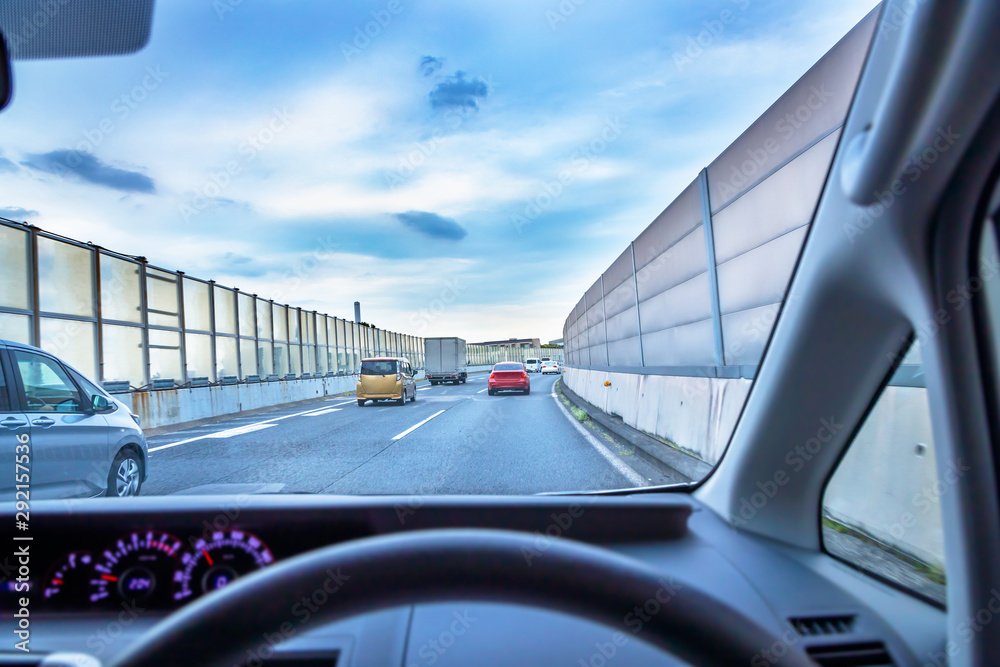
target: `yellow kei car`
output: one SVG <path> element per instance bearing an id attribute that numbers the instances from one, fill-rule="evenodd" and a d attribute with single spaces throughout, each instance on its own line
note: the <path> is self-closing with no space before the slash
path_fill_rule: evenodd
<path id="1" fill-rule="evenodd" d="M 368 400 L 375 402 L 382 400 L 395 400 L 397 405 L 403 405 L 408 398 L 411 402 L 416 400 L 416 385 L 413 368 L 406 358 L 383 358 L 363 358 L 356 390 L 358 406 L 363 407 Z"/>

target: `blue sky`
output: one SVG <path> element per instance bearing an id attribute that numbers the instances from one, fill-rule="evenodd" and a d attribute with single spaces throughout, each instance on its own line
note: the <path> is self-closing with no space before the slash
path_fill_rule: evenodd
<path id="1" fill-rule="evenodd" d="M 559 338 L 566 314 L 612 260 L 718 154 L 876 4 L 872 0 L 819 3 L 754 0 L 608 2 L 593 0 L 475 2 L 410 0 L 336 3 L 160 0 L 148 48 L 128 57 L 15 62 L 15 98 L 0 116 L 0 214 L 259 295 L 348 318 L 360 299 L 365 319 L 381 327 L 423 336 L 460 335 L 471 341 L 505 336 Z M 689 48 L 700 32 L 703 48 Z"/>

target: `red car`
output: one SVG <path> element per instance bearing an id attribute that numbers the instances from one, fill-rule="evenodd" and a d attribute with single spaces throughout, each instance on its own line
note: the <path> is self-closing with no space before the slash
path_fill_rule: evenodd
<path id="1" fill-rule="evenodd" d="M 492 396 L 502 390 L 520 390 L 526 395 L 530 393 L 530 382 L 529 377 L 523 364 L 519 362 L 503 362 L 495 364 L 491 372 L 488 381 L 488 394 Z"/>

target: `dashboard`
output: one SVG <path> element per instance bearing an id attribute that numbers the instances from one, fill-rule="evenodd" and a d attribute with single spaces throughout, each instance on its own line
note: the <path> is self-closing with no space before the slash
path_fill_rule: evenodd
<path id="1" fill-rule="evenodd" d="M 112 522 L 78 507 L 62 517 L 39 513 L 40 502 L 32 505 L 33 527 L 45 533 L 33 539 L 31 576 L 20 588 L 15 580 L 5 581 L 2 591 L 8 597 L 20 596 L 26 584 L 37 613 L 51 614 L 112 612 L 130 606 L 152 613 L 167 613 L 278 561 L 319 547 L 375 534 L 349 517 L 328 526 L 328 532 L 302 531 L 300 521 L 261 516 L 229 499 L 221 498 L 218 511 L 194 513 L 195 521 L 175 513 L 150 511 L 116 513 Z M 88 500 L 92 507 L 129 504 L 149 505 L 150 499 L 131 499 Z M 57 500 L 52 505 L 64 508 Z"/>
<path id="2" fill-rule="evenodd" d="M 918 664 L 911 646 L 935 646 L 945 624 L 943 611 L 871 580 L 830 557 L 786 549 L 733 529 L 685 493 L 635 496 L 432 497 L 244 496 L 101 499 L 74 504 L 71 511 L 59 500 L 33 503 L 29 588 L 33 652 L 77 651 L 108 660 L 179 609 L 246 576 L 313 549 L 366 537 L 433 528 L 499 528 L 534 533 L 541 554 L 548 540 L 567 538 L 606 547 L 698 584 L 779 634 L 798 623 L 795 640 L 811 651 L 879 650 L 890 662 L 857 664 Z M 572 665 L 610 662 L 609 650 L 619 664 L 677 664 L 656 648 L 607 627 L 566 614 L 508 604 L 444 600 L 388 609 L 317 627 L 310 626 L 275 648 L 268 667 L 390 665 Z M 10 600 L 19 595 L 10 580 L 0 609 L 0 633 L 10 637 L 15 625 Z M 809 634 L 802 627 L 822 627 L 832 617 L 845 632 Z M 0 646 L 0 666 L 19 663 L 7 646 Z"/>
<path id="3" fill-rule="evenodd" d="M 146 609 L 168 610 L 177 608 L 191 600 L 224 587 L 239 577 L 272 564 L 275 558 L 267 545 L 255 535 L 239 529 L 206 530 L 203 535 L 183 540 L 172 533 L 157 529 L 130 531 L 111 541 L 96 538 L 77 545 L 75 549 L 56 558 L 45 575 L 37 583 L 40 610 L 60 610 L 117 609 L 124 603 L 139 605 Z"/>

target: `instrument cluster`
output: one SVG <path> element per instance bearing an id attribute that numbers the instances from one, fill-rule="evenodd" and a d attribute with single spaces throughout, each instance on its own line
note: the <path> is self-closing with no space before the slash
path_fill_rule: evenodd
<path id="1" fill-rule="evenodd" d="M 157 530 L 135 531 L 121 537 L 101 551 L 77 550 L 64 555 L 51 566 L 35 590 L 39 592 L 42 604 L 48 609 L 119 609 L 123 603 L 154 609 L 176 608 L 202 595 L 223 588 L 237 578 L 273 563 L 274 558 L 269 548 L 253 534 L 238 529 L 214 531 L 186 543 L 169 533 Z"/>

